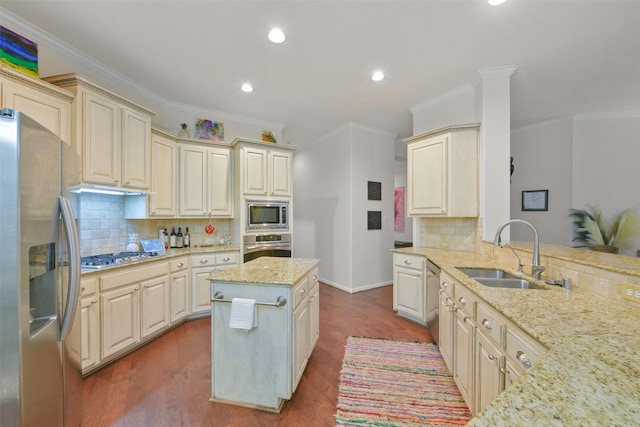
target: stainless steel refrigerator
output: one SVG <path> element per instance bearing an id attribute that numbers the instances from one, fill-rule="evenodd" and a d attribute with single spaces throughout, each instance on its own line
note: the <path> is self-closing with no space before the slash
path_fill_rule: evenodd
<path id="1" fill-rule="evenodd" d="M 82 390 L 79 311 L 80 250 L 75 218 L 67 193 L 65 181 L 74 180 L 77 167 L 77 155 L 59 138 L 35 121 L 16 110 L 0 109 L 0 376 L 0 423 L 2 427 L 25 426 L 78 426 L 81 422 Z"/>

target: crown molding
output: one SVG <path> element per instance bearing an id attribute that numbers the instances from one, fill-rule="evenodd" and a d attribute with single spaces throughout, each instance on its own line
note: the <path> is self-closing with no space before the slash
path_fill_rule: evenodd
<path id="1" fill-rule="evenodd" d="M 570 121 L 572 122 L 581 121 L 608 120 L 621 119 L 640 119 L 640 111 L 627 111 L 623 112 L 612 112 L 590 113 L 579 113 L 571 115 L 557 117 L 526 125 L 511 129 L 511 133 L 517 133 L 539 128 L 549 127 L 559 123 Z"/>
<path id="2" fill-rule="evenodd" d="M 490 67 L 483 68 L 478 70 L 471 80 L 470 84 L 475 88 L 483 81 L 488 79 L 509 77 L 517 70 L 517 65 L 513 64 L 515 65 L 510 65 Z"/>
<path id="3" fill-rule="evenodd" d="M 45 45 L 54 51 L 87 68 L 95 71 L 98 75 L 127 89 L 164 108 L 195 114 L 213 114 L 217 117 L 240 123 L 269 128 L 278 131 L 284 130 L 284 124 L 209 109 L 201 107 L 177 103 L 166 99 L 108 66 L 44 31 L 34 25 L 5 9 L 0 6 L 0 24 L 4 25 L 26 37 L 35 40 L 40 44 Z"/>
<path id="4" fill-rule="evenodd" d="M 470 92 L 473 90 L 473 86 L 469 82 L 462 85 L 438 95 L 435 96 L 421 103 L 411 107 L 409 109 L 412 114 L 415 114 L 434 107 L 445 102 L 462 95 Z"/>

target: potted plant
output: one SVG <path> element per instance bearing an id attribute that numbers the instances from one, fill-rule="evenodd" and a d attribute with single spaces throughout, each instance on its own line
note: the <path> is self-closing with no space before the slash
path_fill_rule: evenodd
<path id="1" fill-rule="evenodd" d="M 584 242 L 587 246 L 594 250 L 606 252 L 616 253 L 620 250 L 625 250 L 632 247 L 639 223 L 637 212 L 632 209 L 627 209 L 616 216 L 614 221 L 610 227 L 608 225 L 600 209 L 588 205 L 587 209 L 571 209 L 569 216 L 575 218 L 573 223 L 574 227 L 574 241 Z"/>

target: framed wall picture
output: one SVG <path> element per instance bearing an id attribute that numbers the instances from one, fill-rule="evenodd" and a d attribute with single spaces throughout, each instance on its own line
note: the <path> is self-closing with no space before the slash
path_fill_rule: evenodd
<path id="1" fill-rule="evenodd" d="M 367 214 L 367 229 L 370 230 L 380 230 L 382 227 L 382 222 L 381 211 L 368 211 Z"/>
<path id="2" fill-rule="evenodd" d="M 529 191 L 522 191 L 522 211 L 548 211 L 548 190 L 531 190 Z"/>
<path id="3" fill-rule="evenodd" d="M 367 183 L 368 187 L 368 200 L 382 200 L 381 187 L 381 183 L 379 182 L 368 181 Z"/>

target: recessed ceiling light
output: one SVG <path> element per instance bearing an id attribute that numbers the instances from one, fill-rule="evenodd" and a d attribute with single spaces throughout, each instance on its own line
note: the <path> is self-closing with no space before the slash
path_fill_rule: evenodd
<path id="1" fill-rule="evenodd" d="M 488 0 L 488 4 L 494 6 L 499 5 L 505 2 L 507 0 Z"/>
<path id="2" fill-rule="evenodd" d="M 241 90 L 244 92 L 249 93 L 253 91 L 253 89 L 252 85 L 248 83 L 244 83 L 243 85 L 242 83 Z"/>
<path id="3" fill-rule="evenodd" d="M 371 75 L 371 79 L 374 81 L 381 81 L 383 78 L 384 80 L 384 74 L 380 71 L 376 71 Z"/>
<path id="4" fill-rule="evenodd" d="M 268 37 L 270 41 L 277 44 L 281 43 L 285 41 L 286 37 L 282 30 L 278 28 L 273 28 L 269 33 Z"/>

